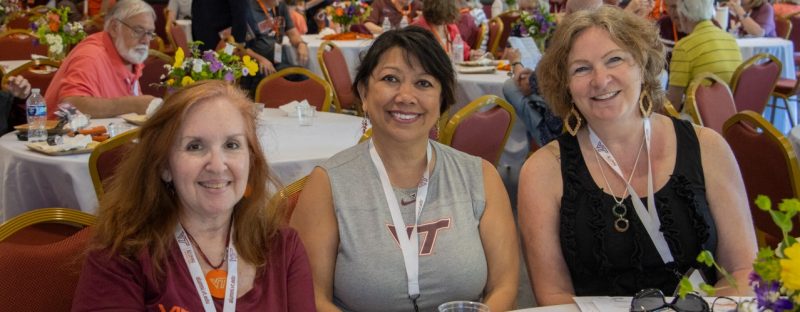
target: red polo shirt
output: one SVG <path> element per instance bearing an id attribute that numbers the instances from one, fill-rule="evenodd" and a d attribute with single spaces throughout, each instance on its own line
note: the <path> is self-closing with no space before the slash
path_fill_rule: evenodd
<path id="1" fill-rule="evenodd" d="M 52 118 L 57 106 L 64 98 L 74 96 L 85 96 L 105 98 L 112 98 L 124 96 L 141 95 L 141 90 L 138 81 L 142 74 L 143 64 L 133 65 L 133 73 L 128 69 L 115 47 L 109 34 L 104 31 L 90 35 L 73 48 L 63 62 L 50 84 L 45 95 L 45 100 L 47 104 L 48 118 Z"/>

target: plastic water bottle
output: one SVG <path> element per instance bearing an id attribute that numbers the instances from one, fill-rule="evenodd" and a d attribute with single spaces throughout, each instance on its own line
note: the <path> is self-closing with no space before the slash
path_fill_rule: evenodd
<path id="1" fill-rule="evenodd" d="M 402 16 L 399 26 L 399 28 L 402 29 L 406 28 L 409 24 L 408 18 L 404 16 L 403 18 Z"/>
<path id="2" fill-rule="evenodd" d="M 27 120 L 29 126 L 28 135 L 28 142 L 41 142 L 47 140 L 46 122 L 47 112 L 47 108 L 44 99 L 40 93 L 40 89 L 34 88 L 31 93 L 26 102 Z"/>
<path id="3" fill-rule="evenodd" d="M 454 64 L 458 64 L 463 62 L 464 60 L 463 55 L 464 57 L 464 43 L 460 35 L 456 35 L 452 43 L 451 55 L 452 61 Z"/>
<path id="4" fill-rule="evenodd" d="M 384 17 L 382 24 L 382 32 L 384 32 L 384 33 L 390 30 L 391 30 L 392 26 L 391 22 L 389 21 L 388 17 Z"/>

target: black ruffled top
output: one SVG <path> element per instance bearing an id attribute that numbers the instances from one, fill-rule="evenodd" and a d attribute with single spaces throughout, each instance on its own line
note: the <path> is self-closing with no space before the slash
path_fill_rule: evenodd
<path id="1" fill-rule="evenodd" d="M 703 248 L 715 253 L 717 242 L 716 226 L 710 212 L 706 195 L 699 143 L 695 131 L 690 123 L 673 119 L 677 140 L 677 156 L 674 170 L 665 186 L 655 191 L 655 204 L 661 223 L 661 227 L 675 262 L 664 264 L 634 209 L 629 197 L 624 202 L 628 209 L 626 217 L 630 222 L 630 228 L 621 234 L 614 229 L 615 217 L 611 210 L 615 203 L 614 199 L 593 181 L 586 165 L 576 138 L 567 134 L 561 135 L 558 140 L 560 146 L 563 189 L 560 212 L 560 237 L 563 256 L 569 269 L 576 296 L 632 296 L 640 290 L 647 288 L 658 288 L 669 296 L 676 288 L 680 277 L 677 273 L 683 274 L 693 267 L 701 269 L 709 282 L 716 282 L 716 272 L 696 262 L 696 257 Z M 642 201 L 646 206 L 647 198 L 643 196 Z"/>

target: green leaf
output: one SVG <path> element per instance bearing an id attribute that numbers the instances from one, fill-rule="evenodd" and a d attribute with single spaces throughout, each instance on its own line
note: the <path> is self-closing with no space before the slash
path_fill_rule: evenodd
<path id="1" fill-rule="evenodd" d="M 784 234 L 790 232 L 792 228 L 792 219 L 785 213 L 773 210 L 768 210 L 771 216 L 774 223 L 781 229 Z"/>
<path id="2" fill-rule="evenodd" d="M 790 198 L 792 199 L 784 199 L 778 206 L 779 210 L 785 212 L 790 212 L 793 214 L 797 214 L 800 209 L 800 202 L 799 200 L 795 198 Z"/>
<path id="3" fill-rule="evenodd" d="M 715 261 L 711 252 L 707 250 L 702 250 L 696 259 L 697 261 L 704 264 L 709 267 L 715 265 Z"/>
<path id="4" fill-rule="evenodd" d="M 767 211 L 771 210 L 771 201 L 769 197 L 764 195 L 758 195 L 756 199 L 755 198 L 755 203 L 758 208 L 764 211 Z"/>
<path id="5" fill-rule="evenodd" d="M 694 292 L 694 289 L 691 283 L 688 278 L 684 276 L 682 278 L 679 283 L 679 287 L 678 294 L 681 298 L 685 298 L 686 295 L 692 292 Z"/>
<path id="6" fill-rule="evenodd" d="M 706 283 L 701 283 L 699 288 L 709 296 L 715 296 L 716 288 L 713 286 Z"/>

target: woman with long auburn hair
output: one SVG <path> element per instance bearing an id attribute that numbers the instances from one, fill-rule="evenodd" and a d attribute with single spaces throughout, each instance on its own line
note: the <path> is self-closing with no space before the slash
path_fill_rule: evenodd
<path id="1" fill-rule="evenodd" d="M 250 310 L 280 307 L 294 311 L 314 311 L 311 277 L 305 250 L 294 230 L 281 227 L 282 214 L 269 200 L 268 190 L 276 187 L 255 132 L 255 118 L 251 102 L 238 88 L 219 81 L 205 81 L 186 87 L 166 99 L 165 104 L 142 127 L 136 144 L 122 162 L 111 182 L 109 192 L 101 199 L 94 239 L 80 278 L 72 310 L 125 309 L 149 310 L 178 308 L 191 311 L 225 309 Z"/>

